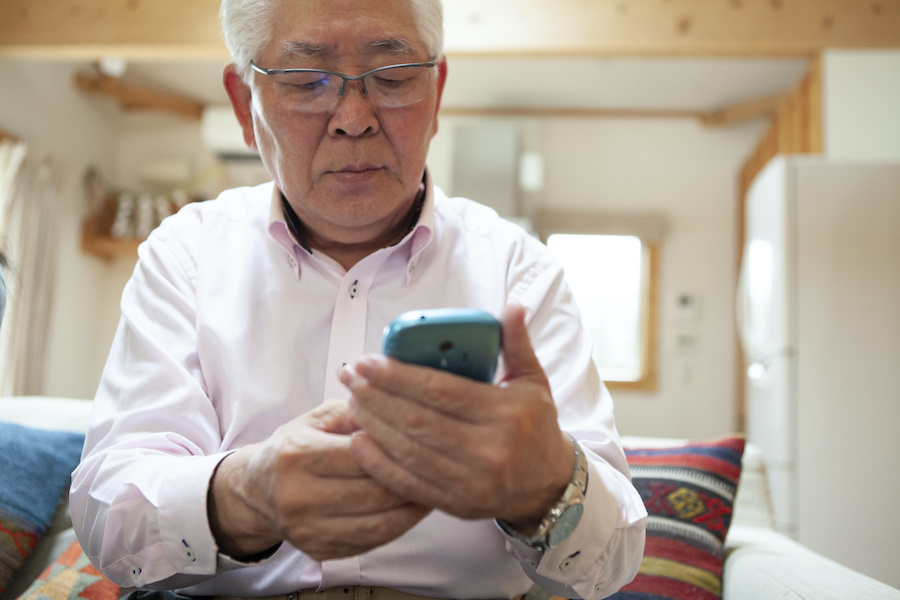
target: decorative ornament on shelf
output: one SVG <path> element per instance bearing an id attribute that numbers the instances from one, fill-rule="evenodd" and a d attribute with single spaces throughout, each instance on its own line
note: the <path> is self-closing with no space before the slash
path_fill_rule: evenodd
<path id="1" fill-rule="evenodd" d="M 134 233 L 135 229 L 135 201 L 134 197 L 131 193 L 125 192 L 118 195 L 116 199 L 116 208 L 115 217 L 110 230 L 111 236 L 119 239 L 135 237 Z"/>
<path id="2" fill-rule="evenodd" d="M 190 203 L 209 196 L 210 191 L 203 187 L 214 181 L 220 174 L 220 168 L 216 164 L 192 178 L 192 170 L 188 164 L 178 160 L 161 159 L 144 162 L 140 174 L 141 184 L 135 188 L 117 188 L 103 180 L 96 168 L 89 169 L 85 174 L 84 183 L 89 215 L 85 223 L 82 239 L 82 249 L 106 259 L 111 259 L 117 256 L 134 256 L 137 246 L 166 218 Z"/>

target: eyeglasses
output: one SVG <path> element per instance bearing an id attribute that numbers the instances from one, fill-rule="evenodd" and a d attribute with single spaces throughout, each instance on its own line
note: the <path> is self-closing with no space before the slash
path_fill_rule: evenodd
<path id="1" fill-rule="evenodd" d="M 379 107 L 389 108 L 406 106 L 419 102 L 427 96 L 435 62 L 400 64 L 377 68 L 357 76 L 349 76 L 330 71 L 317 69 L 263 69 L 251 61 L 250 66 L 257 72 L 272 77 L 276 96 L 283 107 L 302 112 L 329 112 L 337 106 L 339 98 L 343 96 L 350 81 L 359 81 L 363 92 Z"/>

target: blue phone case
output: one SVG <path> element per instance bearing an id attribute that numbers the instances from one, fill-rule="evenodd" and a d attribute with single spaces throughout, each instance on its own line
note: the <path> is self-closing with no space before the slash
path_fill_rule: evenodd
<path id="1" fill-rule="evenodd" d="M 499 321 L 487 312 L 475 309 L 446 308 L 413 311 L 401 314 L 384 330 L 383 354 L 401 361 L 444 370 L 479 381 L 493 382 L 501 346 L 502 333 Z"/>

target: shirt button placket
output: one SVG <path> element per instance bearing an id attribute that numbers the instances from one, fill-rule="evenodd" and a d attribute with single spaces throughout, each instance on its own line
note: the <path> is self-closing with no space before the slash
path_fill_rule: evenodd
<path id="1" fill-rule="evenodd" d="M 340 371 L 345 364 L 356 359 L 363 354 L 365 347 L 367 304 L 367 282 L 355 276 L 344 281 L 337 297 L 332 318 L 332 324 L 328 347 L 328 355 L 326 363 L 326 371 L 329 375 L 326 379 L 323 399 L 333 399 L 346 397 L 348 391 L 339 380 Z"/>

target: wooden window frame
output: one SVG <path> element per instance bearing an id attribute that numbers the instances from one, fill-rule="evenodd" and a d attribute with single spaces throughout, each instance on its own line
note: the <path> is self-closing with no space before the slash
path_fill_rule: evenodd
<path id="1" fill-rule="evenodd" d="M 610 391 L 628 391 L 649 392 L 656 391 L 658 386 L 659 282 L 661 243 L 667 227 L 667 219 L 658 215 L 642 215 L 602 214 L 583 212 L 555 212 L 540 213 L 536 221 L 536 229 L 541 240 L 545 243 L 551 234 L 624 235 L 639 237 L 642 247 L 642 272 L 640 330 L 641 342 L 640 346 L 641 376 L 635 381 L 603 380 Z"/>

